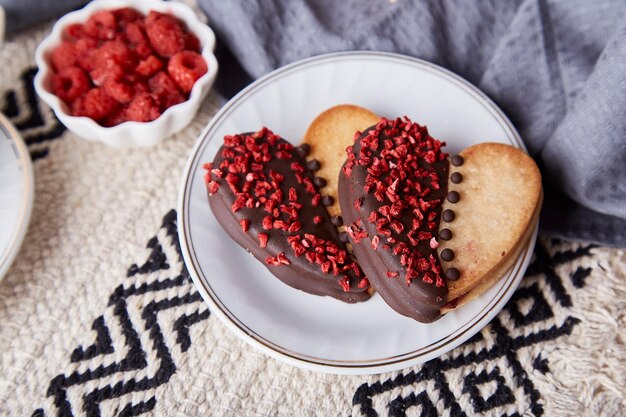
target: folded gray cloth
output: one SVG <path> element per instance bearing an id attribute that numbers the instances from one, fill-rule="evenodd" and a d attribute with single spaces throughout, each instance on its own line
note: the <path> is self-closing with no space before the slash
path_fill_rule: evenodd
<path id="1" fill-rule="evenodd" d="M 588 1 L 584 0 L 467 1 L 455 0 L 410 1 L 310 0 L 198 0 L 210 23 L 250 75 L 258 77 L 276 68 L 299 59 L 327 52 L 347 50 L 376 50 L 397 52 L 425 59 L 450 69 L 477 85 L 499 104 L 515 124 L 542 170 L 546 184 L 546 202 L 541 222 L 542 233 L 552 236 L 626 246 L 626 2 L 619 0 Z"/>
<path id="2" fill-rule="evenodd" d="M 89 2 L 88 0 L 0 0 L 0 5 L 4 8 L 6 15 L 6 31 L 8 34 L 27 27 L 33 24 L 41 22 L 60 16 Z"/>

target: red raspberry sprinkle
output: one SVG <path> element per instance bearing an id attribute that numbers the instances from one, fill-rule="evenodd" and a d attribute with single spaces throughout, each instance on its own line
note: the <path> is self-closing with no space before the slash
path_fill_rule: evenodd
<path id="1" fill-rule="evenodd" d="M 358 288 L 363 289 L 368 287 L 369 285 L 369 281 L 367 278 L 362 278 L 359 282 L 358 284 Z"/>
<path id="2" fill-rule="evenodd" d="M 227 185 L 226 192 L 232 192 L 234 199 L 231 209 L 234 213 L 243 208 L 258 208 L 261 215 L 260 225 L 265 231 L 257 235 L 260 247 L 265 248 L 269 239 L 273 239 L 272 233 L 287 240 L 289 249 L 297 259 L 303 256 L 309 264 L 319 265 L 319 271 L 338 277 L 345 273 L 349 277 L 347 283 L 350 290 L 349 279 L 354 279 L 366 288 L 369 281 L 362 281 L 363 274 L 359 267 L 348 255 L 346 250 L 335 242 L 321 238 L 311 233 L 304 233 L 303 229 L 325 221 L 325 217 L 316 213 L 309 218 L 303 219 L 300 214 L 303 204 L 299 202 L 310 198 L 306 191 L 309 182 L 315 198 L 321 206 L 321 196 L 312 181 L 312 174 L 302 168 L 302 185 L 294 185 L 295 179 L 270 168 L 265 163 L 275 160 L 274 155 L 278 152 L 285 152 L 291 156 L 281 164 L 290 167 L 295 176 L 301 168 L 301 162 L 292 163 L 289 159 L 299 158 L 293 146 L 281 140 L 266 128 L 256 133 L 226 136 L 220 153 L 221 161 L 204 165 L 206 183 L 211 193 L 215 184 Z M 267 264 L 276 266 L 289 264 L 288 254 L 283 253 L 276 256 L 268 256 L 265 260 Z M 248 231 L 251 225 L 245 218 L 239 221 L 243 231 Z M 367 234 L 362 230 L 363 237 Z"/>
<path id="3" fill-rule="evenodd" d="M 338 281 L 344 292 L 349 292 L 350 290 L 350 283 L 349 278 L 348 276 L 344 276 Z"/>
<path id="4" fill-rule="evenodd" d="M 274 257 L 269 256 L 271 257 L 266 258 L 266 263 L 270 265 L 276 266 L 283 265 L 290 265 L 291 262 L 286 257 L 283 251 L 276 256 Z"/>
<path id="5" fill-rule="evenodd" d="M 341 175 L 350 176 L 357 172 L 359 180 L 352 185 L 358 188 L 353 191 L 358 196 L 362 192 L 373 196 L 373 200 L 368 202 L 369 212 L 367 218 L 368 223 L 375 226 L 376 234 L 371 240 L 373 249 L 378 248 L 380 239 L 386 239 L 383 250 L 392 250 L 406 270 L 406 279 L 409 284 L 412 279 L 419 278 L 424 282 L 437 285 L 440 279 L 444 284 L 441 267 L 437 260 L 432 267 L 429 258 L 439 245 L 433 234 L 437 231 L 442 202 L 441 194 L 447 182 L 447 164 L 444 160 L 449 156 L 440 149 L 445 143 L 432 138 L 425 127 L 411 122 L 407 117 L 393 120 L 383 119 L 374 127 L 360 135 L 353 146 L 346 148 L 347 160 Z M 359 242 L 359 229 L 352 225 L 346 230 L 355 244 Z M 357 198 L 354 202 L 354 208 L 359 212 L 361 205 Z"/>

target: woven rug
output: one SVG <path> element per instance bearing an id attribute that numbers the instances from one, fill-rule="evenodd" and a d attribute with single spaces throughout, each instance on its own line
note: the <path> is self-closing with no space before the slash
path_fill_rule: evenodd
<path id="1" fill-rule="evenodd" d="M 424 365 L 379 375 L 350 377 L 321 374 L 290 367 L 264 355 L 237 339 L 209 310 L 192 283 L 182 261 L 177 241 L 176 202 L 182 169 L 197 136 L 223 101 L 215 95 L 209 97 L 189 128 L 148 149 L 118 150 L 77 138 L 65 129 L 33 92 L 34 47 L 49 30 L 48 26 L 9 39 L 0 50 L 0 109 L 15 123 L 27 142 L 34 161 L 36 196 L 31 224 L 19 256 L 0 285 L 0 415 L 5 416 L 343 416 L 565 416 L 617 416 L 626 414 L 626 253 L 622 250 L 541 239 L 526 277 L 509 303 L 489 325 L 464 345 Z"/>

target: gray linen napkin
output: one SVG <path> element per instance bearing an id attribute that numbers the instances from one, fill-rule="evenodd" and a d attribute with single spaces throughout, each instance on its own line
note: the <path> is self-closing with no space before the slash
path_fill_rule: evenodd
<path id="1" fill-rule="evenodd" d="M 347 50 L 373 50 L 392 51 L 426 59 L 450 69 L 478 86 L 499 104 L 515 124 L 542 170 L 546 187 L 546 201 L 540 224 L 544 235 L 626 246 L 626 3 L 622 0 L 553 0 L 481 1 L 441 0 L 380 0 L 372 1 L 350 0 L 198 0 L 209 21 L 249 74 L 256 78 L 276 68 L 299 59 L 327 52 Z"/>
<path id="2" fill-rule="evenodd" d="M 626 247 L 626 3 L 622 0 L 511 0 L 507 1 L 417 0 L 228 0 L 198 0 L 214 29 L 250 75 L 258 77 L 282 65 L 307 57 L 327 52 L 347 50 L 377 50 L 397 52 L 426 59 L 448 68 L 469 80 L 491 96 L 505 111 L 517 127 L 544 174 L 546 196 L 540 226 L 544 235 Z M 6 12 L 8 33 L 63 13 L 84 4 L 86 0 L 0 0 Z M 221 91 L 237 85 L 238 72 L 225 73 L 234 66 L 224 65 L 217 87 Z"/>
<path id="3" fill-rule="evenodd" d="M 0 5 L 5 10 L 6 18 L 6 33 L 10 34 L 16 31 L 27 27 L 33 24 L 43 22 L 55 17 L 61 16 L 63 14 L 79 7 L 89 2 L 89 0 L 0 0 Z"/>

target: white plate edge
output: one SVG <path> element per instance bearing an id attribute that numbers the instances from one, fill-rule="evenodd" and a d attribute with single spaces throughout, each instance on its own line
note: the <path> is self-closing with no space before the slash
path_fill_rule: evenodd
<path id="1" fill-rule="evenodd" d="M 0 281 L 4 278 L 18 253 L 27 231 L 32 212 L 34 199 L 34 173 L 29 152 L 20 134 L 4 114 L 0 113 L 0 122 L 7 130 L 18 154 L 19 160 L 22 165 L 21 173 L 26 189 L 22 196 L 21 203 L 22 208 L 20 221 L 13 231 L 9 245 L 2 255 L 0 262 Z"/>

